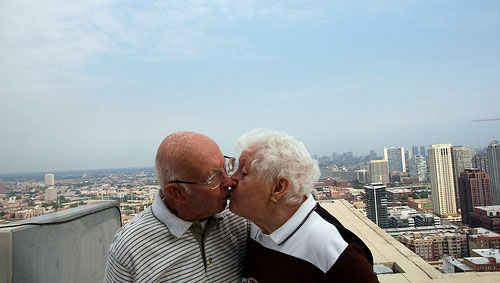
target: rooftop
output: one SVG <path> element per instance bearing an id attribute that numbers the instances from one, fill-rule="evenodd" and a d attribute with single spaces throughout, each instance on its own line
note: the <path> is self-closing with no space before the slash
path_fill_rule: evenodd
<path id="1" fill-rule="evenodd" d="M 473 229 L 477 229 L 478 234 L 474 235 L 470 235 L 471 238 L 484 237 L 500 237 L 500 234 L 489 230 L 481 227 L 477 227 L 479 228 L 475 228 Z"/>
<path id="2" fill-rule="evenodd" d="M 321 206 L 328 210 L 332 214 L 345 226 L 361 238 L 365 242 L 372 252 L 376 264 L 383 263 L 387 266 L 396 265 L 403 271 L 402 273 L 386 274 L 378 274 L 379 282 L 388 282 L 392 283 L 407 282 L 436 282 L 443 283 L 447 282 L 451 283 L 490 282 L 500 282 L 500 272 L 471 272 L 455 274 L 443 274 L 384 231 L 361 213 L 345 200 L 335 200 L 328 202 L 322 202 Z"/>
<path id="3" fill-rule="evenodd" d="M 479 255 L 479 256 L 486 257 L 492 257 L 499 258 L 500 260 L 500 250 L 498 249 L 472 249 L 473 253 L 475 253 Z"/>

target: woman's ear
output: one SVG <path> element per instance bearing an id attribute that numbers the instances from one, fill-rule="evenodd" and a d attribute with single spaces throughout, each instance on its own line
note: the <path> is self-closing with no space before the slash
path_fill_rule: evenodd
<path id="1" fill-rule="evenodd" d="M 291 183 L 289 179 L 284 177 L 283 177 L 281 178 L 280 178 L 276 181 L 275 186 L 273 190 L 272 194 L 278 201 L 281 200 L 286 193 L 290 187 Z"/>

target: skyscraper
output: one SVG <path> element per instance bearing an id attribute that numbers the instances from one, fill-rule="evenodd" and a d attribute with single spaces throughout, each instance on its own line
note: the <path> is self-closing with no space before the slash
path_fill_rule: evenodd
<path id="1" fill-rule="evenodd" d="M 396 172 L 406 172 L 405 152 L 404 147 L 384 147 L 384 160 L 388 160 L 389 173 Z"/>
<path id="2" fill-rule="evenodd" d="M 409 162 L 409 174 L 410 178 L 418 178 L 419 183 L 420 182 L 425 182 L 427 179 L 427 170 L 426 159 L 424 156 L 420 155 L 415 155 Z"/>
<path id="3" fill-rule="evenodd" d="M 374 160 L 370 161 L 370 179 L 372 183 L 375 183 L 380 182 L 385 185 L 385 184 L 389 183 L 389 177 L 388 162 L 385 160 Z"/>
<path id="4" fill-rule="evenodd" d="M 417 146 L 412 146 L 412 155 L 414 156 L 421 155 L 420 150 L 419 152 L 419 147 Z"/>
<path id="5" fill-rule="evenodd" d="M 54 184 L 54 175 L 52 174 L 45 174 L 45 186 L 53 186 Z"/>
<path id="6" fill-rule="evenodd" d="M 374 183 L 365 186 L 366 200 L 366 207 L 367 217 L 381 228 L 389 228 L 389 219 L 387 209 L 387 196 L 386 187 L 380 183 Z"/>
<path id="7" fill-rule="evenodd" d="M 430 170 L 431 186 L 433 205 L 433 212 L 442 217 L 454 217 L 458 215 L 457 210 L 455 192 L 452 157 L 452 144 L 436 144 L 429 146 L 428 151 Z"/>
<path id="8" fill-rule="evenodd" d="M 489 174 L 491 181 L 492 197 L 492 201 L 493 205 L 500 205 L 500 143 L 497 141 L 492 141 L 487 148 L 488 166 Z"/>
<path id="9" fill-rule="evenodd" d="M 425 146 L 421 146 L 420 149 L 420 154 L 425 157 L 427 157 L 427 153 L 425 149 Z"/>
<path id="10" fill-rule="evenodd" d="M 459 176 L 457 185 L 459 189 L 462 220 L 464 223 L 471 224 L 470 217 L 470 213 L 472 213 L 474 207 L 491 205 L 491 188 L 490 179 L 485 172 L 480 171 L 477 169 L 465 169 Z"/>
<path id="11" fill-rule="evenodd" d="M 455 189 L 456 198 L 457 204 L 457 208 L 460 207 L 460 198 L 458 184 L 458 179 L 460 175 L 465 169 L 469 169 L 473 168 L 472 163 L 472 155 L 473 149 L 462 146 L 452 146 L 452 158 L 454 175 Z"/>
<path id="12" fill-rule="evenodd" d="M 476 168 L 480 170 L 489 174 L 489 170 L 487 154 L 483 153 L 478 153 L 473 156 L 473 158 L 472 162 L 473 168 Z"/>

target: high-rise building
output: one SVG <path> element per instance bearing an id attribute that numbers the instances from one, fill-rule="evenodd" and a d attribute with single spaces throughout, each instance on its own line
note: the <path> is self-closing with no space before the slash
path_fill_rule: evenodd
<path id="1" fill-rule="evenodd" d="M 457 204 L 457 210 L 460 206 L 460 197 L 458 185 L 458 179 L 460 175 L 465 169 L 469 169 L 473 168 L 472 163 L 473 149 L 462 146 L 452 146 L 452 157 L 454 176 L 455 188 L 455 192 Z"/>
<path id="2" fill-rule="evenodd" d="M 459 190 L 462 220 L 464 223 L 471 224 L 470 215 L 473 212 L 473 208 L 479 206 L 487 206 L 491 205 L 491 190 L 490 179 L 485 172 L 480 171 L 477 169 L 465 169 L 465 171 L 461 172 L 457 181 L 457 185 Z"/>
<path id="3" fill-rule="evenodd" d="M 52 174 L 45 174 L 45 186 L 53 186 L 54 184 L 54 175 Z"/>
<path id="4" fill-rule="evenodd" d="M 431 187 L 433 204 L 433 212 L 442 217 L 457 217 L 457 209 L 455 192 L 452 157 L 452 144 L 436 144 L 429 146 L 428 151 L 430 170 Z"/>
<path id="5" fill-rule="evenodd" d="M 382 183 L 374 183 L 365 186 L 366 200 L 366 207 L 367 217 L 381 228 L 389 228 L 389 218 L 387 210 L 387 197 L 386 186 L 382 185 Z"/>
<path id="6" fill-rule="evenodd" d="M 378 159 L 377 156 L 376 152 L 374 150 L 370 150 L 369 157 L 370 162 L 371 160 L 375 160 Z"/>
<path id="7" fill-rule="evenodd" d="M 420 155 L 415 155 L 409 162 L 409 174 L 410 178 L 417 178 L 419 182 L 425 182 L 427 179 L 427 168 L 426 159 L 424 156 Z"/>
<path id="8" fill-rule="evenodd" d="M 412 155 L 414 156 L 421 155 L 420 150 L 419 152 L 419 147 L 417 146 L 412 146 Z"/>
<path id="9" fill-rule="evenodd" d="M 489 174 L 487 154 L 483 153 L 478 153 L 473 156 L 472 162 L 473 168 L 476 168 L 480 170 Z"/>
<path id="10" fill-rule="evenodd" d="M 382 182 L 384 185 L 388 183 L 389 183 L 389 177 L 388 162 L 385 160 L 373 160 L 371 161 L 370 162 L 370 179 L 372 183 Z"/>
<path id="11" fill-rule="evenodd" d="M 500 205 L 500 143 L 497 141 L 492 141 L 487 148 L 488 168 L 488 172 L 491 180 L 492 196 L 492 201 L 493 205 Z"/>
<path id="12" fill-rule="evenodd" d="M 384 147 L 384 160 L 388 160 L 389 173 L 396 172 L 406 172 L 405 152 L 404 147 Z"/>
<path id="13" fill-rule="evenodd" d="M 55 201 L 57 198 L 57 188 L 56 190 L 53 186 L 49 186 L 49 187 L 45 189 L 45 201 Z"/>
<path id="14" fill-rule="evenodd" d="M 425 148 L 425 146 L 421 146 L 420 149 L 420 154 L 425 157 L 427 157 L 427 152 Z"/>

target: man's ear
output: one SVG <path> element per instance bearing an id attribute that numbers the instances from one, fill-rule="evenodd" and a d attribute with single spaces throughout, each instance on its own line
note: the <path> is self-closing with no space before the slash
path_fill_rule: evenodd
<path id="1" fill-rule="evenodd" d="M 289 179 L 284 177 L 280 178 L 276 181 L 272 194 L 278 201 L 281 200 L 290 187 L 291 183 Z"/>
<path id="2" fill-rule="evenodd" d="M 178 202 L 185 202 L 187 199 L 187 192 L 180 186 L 176 184 L 167 184 L 164 188 L 164 193 L 165 197 L 171 200 Z"/>

